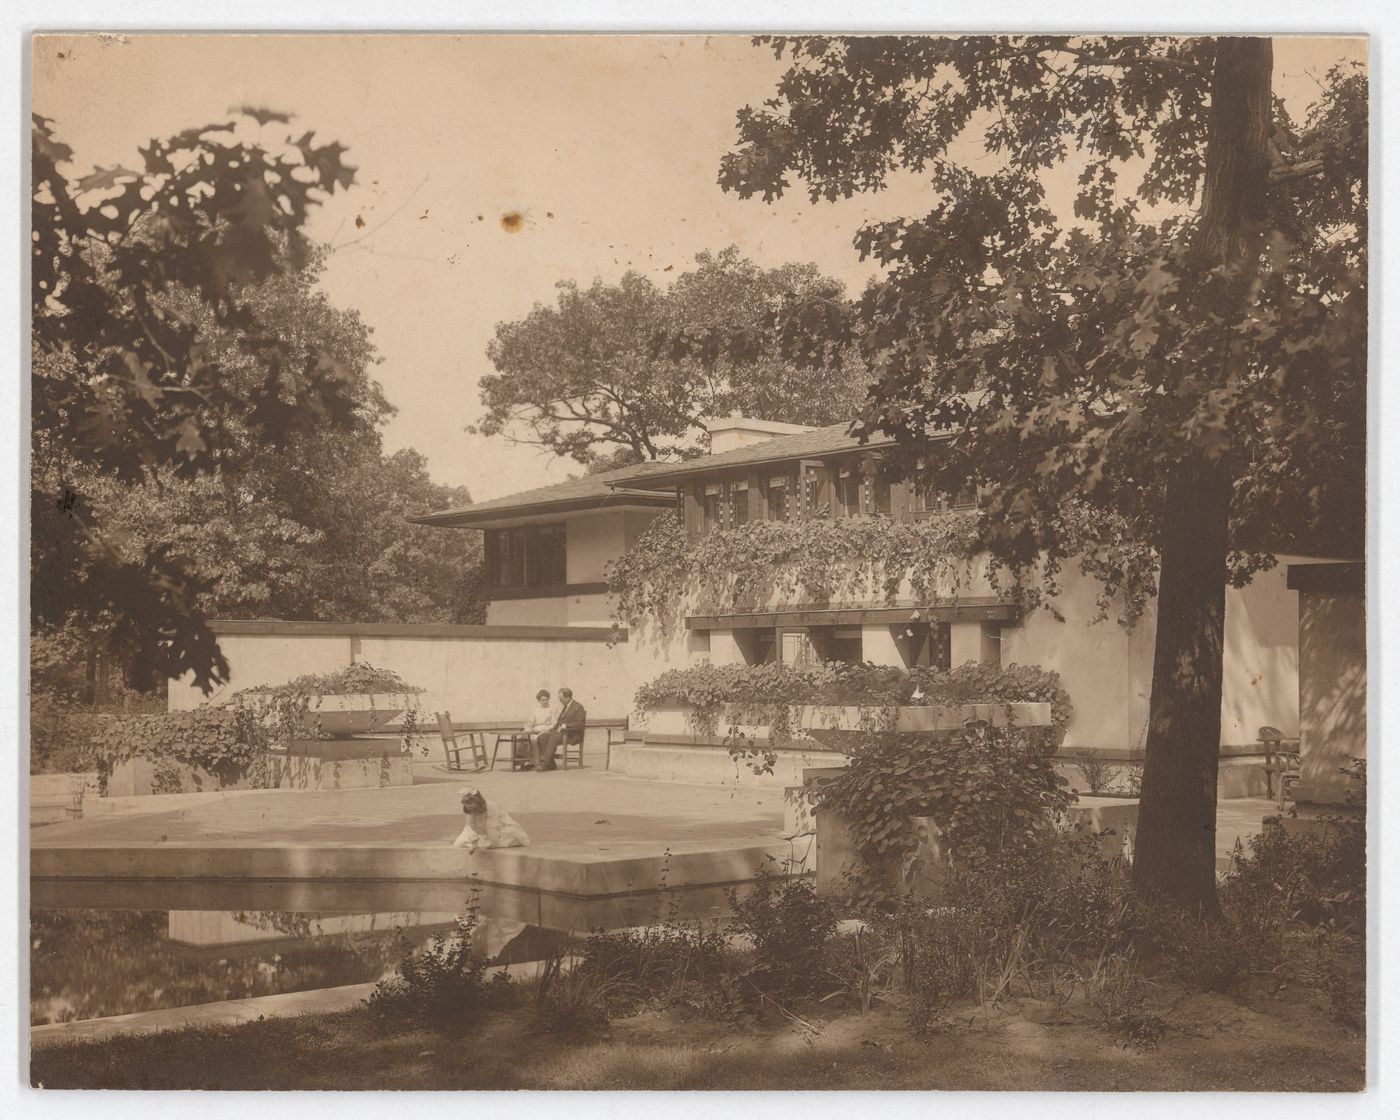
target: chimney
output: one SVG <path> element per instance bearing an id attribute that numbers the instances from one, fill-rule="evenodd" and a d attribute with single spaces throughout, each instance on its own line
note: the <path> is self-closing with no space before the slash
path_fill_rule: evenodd
<path id="1" fill-rule="evenodd" d="M 710 454 L 719 454 L 742 447 L 766 441 L 778 436 L 797 434 L 814 430 L 811 426 L 796 425 L 732 415 L 727 417 L 716 418 L 705 421 L 705 426 L 711 437 Z"/>

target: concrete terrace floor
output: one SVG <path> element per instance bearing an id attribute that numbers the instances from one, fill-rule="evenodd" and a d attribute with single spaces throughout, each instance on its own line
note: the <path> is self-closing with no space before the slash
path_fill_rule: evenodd
<path id="1" fill-rule="evenodd" d="M 783 789 L 670 783 L 633 779 L 592 767 L 539 774 L 501 770 L 472 774 L 449 774 L 440 763 L 417 761 L 413 786 L 331 791 L 266 790 L 124 799 L 120 809 L 30 830 L 33 874 L 80 877 L 79 850 L 109 859 L 88 874 L 160 878 L 200 875 L 200 854 L 245 852 L 254 864 L 210 863 L 212 877 L 316 878 L 318 865 L 332 878 L 446 878 L 477 873 L 486 882 L 587 895 L 617 894 L 651 885 L 666 853 L 672 853 L 675 886 L 732 882 L 749 876 L 742 870 L 765 857 L 811 859 L 806 840 L 799 852 L 783 838 Z M 462 786 L 472 784 L 514 816 L 530 835 L 529 847 L 480 853 L 474 860 L 450 845 L 465 821 L 459 805 Z M 1278 808 L 1266 799 L 1234 799 L 1218 803 L 1217 859 L 1223 870 L 1238 839 L 1246 842 Z M 277 851 L 309 853 L 306 861 L 269 862 Z"/>
<path id="2" fill-rule="evenodd" d="M 466 821 L 459 804 L 463 786 L 474 786 L 512 815 L 527 830 L 535 854 L 576 854 L 581 850 L 600 853 L 686 851 L 722 844 L 761 842 L 776 837 L 782 828 L 783 790 L 738 789 L 642 781 L 587 768 L 540 773 L 499 771 L 459 775 L 419 764 L 413 786 L 327 791 L 256 790 L 178 797 L 182 804 L 160 809 L 161 798 L 124 799 L 129 808 L 35 829 L 31 835 L 34 848 L 116 842 L 152 844 L 197 842 L 220 845 L 331 844 L 420 847 L 450 845 Z"/>
<path id="3" fill-rule="evenodd" d="M 783 790 L 645 782 L 587 767 L 540 774 L 502 770 L 464 776 L 425 761 L 416 764 L 414 786 L 332 791 L 252 791 L 119 799 L 83 819 L 31 829 L 31 876 L 47 898 L 64 882 L 83 881 L 90 892 L 101 884 L 145 880 L 151 890 L 163 883 L 292 884 L 354 892 L 356 884 L 460 884 L 468 879 L 495 892 L 491 906 L 538 924 L 576 927 L 617 908 L 607 900 L 639 896 L 660 886 L 707 889 L 685 904 L 707 910 L 714 902 L 701 896 L 750 879 L 768 860 L 812 867 L 812 838 L 783 840 Z M 528 847 L 469 852 L 450 846 L 466 821 L 459 804 L 463 786 L 474 785 L 518 820 L 531 839 Z"/>

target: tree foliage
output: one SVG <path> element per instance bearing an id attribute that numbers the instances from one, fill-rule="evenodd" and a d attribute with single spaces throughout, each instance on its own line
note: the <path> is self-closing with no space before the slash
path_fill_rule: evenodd
<path id="1" fill-rule="evenodd" d="M 151 543 L 139 557 L 121 554 L 102 524 L 85 482 L 96 476 L 139 484 L 161 468 L 192 479 L 217 467 L 235 469 L 249 442 L 282 447 L 296 432 L 349 427 L 357 405 L 346 369 L 333 355 L 302 349 L 266 328 L 247 294 L 260 283 L 305 261 L 310 247 L 301 231 L 313 204 L 354 181 L 340 145 L 290 135 L 286 115 L 253 109 L 228 122 L 189 130 L 141 149 L 141 168 L 100 168 L 76 178 L 65 170 L 73 155 L 44 117 L 33 121 L 32 312 L 34 487 L 31 499 L 33 611 L 37 625 L 56 625 L 78 616 L 108 623 L 116 640 L 163 676 L 190 671 L 206 686 L 227 670 L 197 605 L 205 584 L 161 542 Z M 210 344 L 210 320 L 253 362 L 253 382 L 229 368 L 227 352 Z M 188 314 L 190 298 L 208 315 Z"/>
<path id="2" fill-rule="evenodd" d="M 1360 553 L 1364 536 L 1367 177 L 1367 80 L 1361 67 L 1337 65 L 1324 76 L 1314 106 L 1298 121 L 1270 91 L 1271 51 L 1268 39 L 1026 36 L 946 38 L 800 38 L 763 41 L 789 64 L 771 101 L 738 113 L 738 145 L 721 164 L 722 187 L 772 201 L 800 178 L 814 201 L 879 189 L 894 174 L 920 175 L 930 186 L 927 213 L 863 227 L 855 246 L 884 271 L 854 302 L 814 301 L 773 321 L 786 353 L 810 352 L 812 340 L 859 347 L 874 383 L 855 430 L 893 434 L 909 458 L 926 453 L 934 486 L 976 479 L 986 497 L 980 544 L 1017 571 L 1087 557 L 1087 570 L 1111 577 L 1113 561 L 1089 541 L 1060 532 L 1065 503 L 1082 503 L 1161 563 L 1155 676 L 1144 788 L 1141 887 L 1212 905 L 1215 749 L 1218 739 L 1224 583 L 1244 581 L 1278 549 Z M 1074 176 L 1072 214 L 1052 205 L 1047 186 Z M 753 332 L 734 331 L 732 351 L 741 358 Z M 955 435 L 932 449 L 931 433 Z"/>
<path id="3" fill-rule="evenodd" d="M 281 117 L 262 115 L 221 128 L 196 130 L 147 149 L 144 173 L 109 169 L 75 181 L 58 172 L 68 155 L 45 121 L 36 121 L 36 248 L 33 597 L 35 625 L 47 632 L 63 627 L 114 651 L 141 688 L 155 676 L 191 670 L 206 684 L 223 671 L 204 617 L 401 621 L 479 621 L 480 607 L 467 583 L 480 558 L 479 540 L 405 523 L 406 515 L 469 502 L 466 489 L 434 485 L 416 451 L 384 456 L 379 428 L 394 412 L 371 373 L 378 362 L 368 328 L 355 312 L 334 308 L 318 285 L 325 254 L 302 240 L 299 226 L 316 191 L 349 184 L 336 147 L 278 140 Z M 256 226 L 236 201 L 265 190 L 276 204 Z M 96 317 L 86 328 L 73 317 L 80 312 Z"/>
<path id="4" fill-rule="evenodd" d="M 863 387 L 834 350 L 825 365 L 795 363 L 781 356 L 776 345 L 756 345 L 738 361 L 718 352 L 719 329 L 741 323 L 756 324 L 794 298 L 838 298 L 841 288 L 808 263 L 762 269 L 730 247 L 717 254 L 699 253 L 696 268 L 681 275 L 664 291 L 636 272 L 628 271 L 617 284 L 596 283 L 585 289 L 572 282 L 561 282 L 555 306 L 537 304 L 525 319 L 499 325 L 487 353 L 497 372 L 480 379 L 481 400 L 487 411 L 477 430 L 488 435 L 504 433 L 518 442 L 536 444 L 585 464 L 601 459 L 612 465 L 700 452 L 706 440 L 702 420 L 735 412 L 772 420 L 818 425 L 848 419 Z M 681 334 L 706 342 L 716 350 L 704 360 L 686 350 L 671 351 L 656 341 Z"/>

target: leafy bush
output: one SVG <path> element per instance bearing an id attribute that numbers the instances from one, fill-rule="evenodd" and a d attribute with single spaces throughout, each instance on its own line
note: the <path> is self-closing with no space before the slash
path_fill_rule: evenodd
<path id="1" fill-rule="evenodd" d="M 260 768 L 265 762 L 269 745 L 267 733 L 253 713 L 245 708 L 221 709 L 211 708 L 146 715 L 118 715 L 100 714 L 90 717 L 85 756 L 98 771 L 100 787 L 104 789 L 115 765 L 137 757 L 150 759 L 163 766 L 164 784 L 168 785 L 176 768 L 183 766 L 208 770 L 223 784 L 229 784 L 246 775 L 255 786 L 260 782 Z"/>
<path id="2" fill-rule="evenodd" d="M 506 1006 L 514 998 L 509 976 L 503 969 L 487 980 L 487 959 L 474 951 L 474 934 L 479 919 L 474 903 L 457 922 L 457 928 L 449 935 L 438 933 L 426 947 L 417 952 L 404 940 L 404 953 L 393 976 L 377 983 L 366 1003 L 372 1015 L 382 1022 L 404 1022 L 440 1029 L 461 1029 L 469 1026 L 486 1010 Z"/>
<path id="3" fill-rule="evenodd" d="M 1110 788 L 1119 775 L 1120 769 L 1094 752 L 1081 750 L 1074 753 L 1074 761 L 1084 779 L 1089 794 L 1097 795 Z"/>
<path id="4" fill-rule="evenodd" d="M 953 859 L 971 868 L 1035 849 L 1040 839 L 1053 831 L 1055 816 L 1073 801 L 1044 746 L 1012 728 L 968 728 L 947 736 L 887 736 L 870 738 L 840 773 L 817 788 L 816 812 L 839 811 L 849 825 L 856 853 L 873 874 L 867 885 L 878 900 L 895 861 L 912 853 L 916 843 L 913 818 L 931 817 L 946 838 Z"/>
<path id="5" fill-rule="evenodd" d="M 741 978 L 748 991 L 782 1005 L 795 998 L 813 995 L 829 977 L 825 953 L 837 926 L 837 913 L 831 902 L 817 894 L 810 879 L 778 876 L 765 866 L 756 877 L 752 891 L 741 897 L 733 890 L 728 893 L 732 914 L 729 931 L 752 939 L 754 966 Z"/>
<path id="6" fill-rule="evenodd" d="M 631 1010 L 646 1004 L 669 1005 L 684 1002 L 693 986 L 712 987 L 719 983 L 725 961 L 726 941 L 722 934 L 671 922 L 662 925 L 612 931 L 595 931 L 584 943 L 575 970 L 593 973 L 614 983 L 609 991 L 614 1011 Z"/>
<path id="7" fill-rule="evenodd" d="M 533 1021 L 538 1032 L 561 1038 L 576 1038 L 608 1024 L 618 1006 L 625 1001 L 622 982 L 596 969 L 581 968 L 576 956 L 554 953 L 545 959 L 535 982 L 533 1005 Z"/>
<path id="8" fill-rule="evenodd" d="M 970 703 L 1048 702 L 1051 707 L 1051 727 L 1024 730 L 1047 751 L 1057 747 L 1072 714 L 1072 705 L 1055 672 L 1015 664 L 1003 667 L 967 663 L 951 670 L 829 663 L 799 667 L 769 663 L 759 665 L 698 665 L 670 670 L 638 688 L 634 704 L 641 715 L 667 705 L 686 705 L 691 725 L 697 734 L 714 736 L 726 705 L 733 707 L 734 721 L 769 725 L 767 752 L 756 752 L 752 743 L 729 734 L 731 753 L 742 756 L 759 753 L 763 756 L 755 771 L 772 771 L 774 749 L 794 737 L 795 708 L 804 705 L 856 706 L 869 711 L 868 730 L 875 731 L 890 726 L 894 708 L 903 705 L 956 705 Z"/>

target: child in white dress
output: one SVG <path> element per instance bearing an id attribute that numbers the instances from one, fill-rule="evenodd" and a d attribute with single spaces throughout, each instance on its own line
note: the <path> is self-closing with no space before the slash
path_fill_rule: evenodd
<path id="1" fill-rule="evenodd" d="M 463 810 L 468 816 L 468 821 L 454 842 L 452 846 L 466 848 L 473 853 L 480 848 L 502 848 L 528 845 L 529 839 L 524 829 L 507 813 L 498 806 L 488 802 L 478 789 L 470 788 L 463 794 L 461 801 Z"/>

